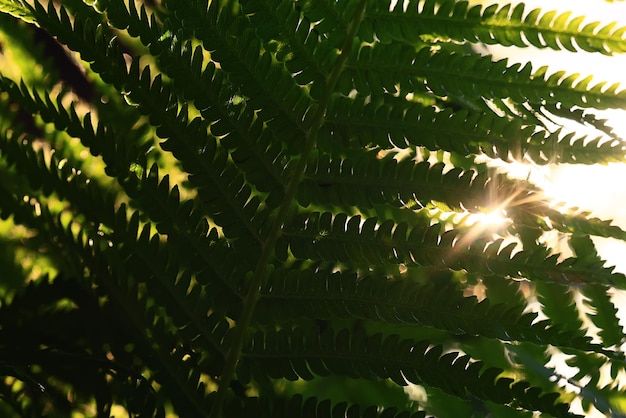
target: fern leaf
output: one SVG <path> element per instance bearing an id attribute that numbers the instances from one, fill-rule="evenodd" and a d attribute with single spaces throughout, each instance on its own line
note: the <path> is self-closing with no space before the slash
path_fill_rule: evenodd
<path id="1" fill-rule="evenodd" d="M 454 170 L 443 173 L 443 164 L 431 165 L 427 162 L 416 163 L 408 158 L 400 161 L 393 158 L 380 159 L 376 150 L 349 158 L 332 158 L 326 154 L 315 156 L 309 164 L 304 182 L 299 191 L 299 203 L 306 208 L 312 201 L 316 204 L 354 206 L 364 209 L 380 203 L 394 204 L 401 207 L 415 201 L 424 207 L 432 200 L 443 202 L 452 208 L 462 207 L 472 210 L 491 205 L 487 198 L 482 199 L 487 188 L 487 177 L 471 171 Z"/>
<path id="2" fill-rule="evenodd" d="M 329 37 L 331 33 L 335 36 L 343 36 L 347 23 L 338 7 L 327 7 L 324 15 L 319 15 L 310 11 L 314 6 L 310 4 L 304 5 L 278 0 L 261 2 L 242 1 L 243 12 L 247 14 L 253 25 L 257 34 L 264 42 L 266 48 L 274 53 L 275 58 L 286 65 L 299 85 L 322 84 L 330 72 L 328 65 L 332 62 L 333 45 L 338 43 Z M 325 37 L 327 42 L 321 42 Z"/>
<path id="3" fill-rule="evenodd" d="M 262 398 L 248 398 L 243 402 L 230 402 L 225 411 L 229 417 L 247 417 L 253 415 L 261 417 L 276 417 L 311 418 L 337 416 L 347 416 L 357 418 L 423 418 L 427 415 L 422 411 L 414 412 L 400 411 L 396 408 L 382 408 L 378 406 L 362 407 L 356 404 L 350 405 L 346 402 L 341 402 L 334 405 L 328 400 L 319 400 L 314 397 L 304 399 L 299 394 L 290 398 L 277 400 L 273 404 Z"/>
<path id="4" fill-rule="evenodd" d="M 519 63 L 508 66 L 506 59 L 493 63 L 490 56 L 463 55 L 442 50 L 433 53 L 427 47 L 412 53 L 408 50 L 397 50 L 380 44 L 360 53 L 356 62 L 352 64 L 353 71 L 368 71 L 366 77 L 371 81 L 374 77 L 381 79 L 380 83 L 369 82 L 369 86 L 384 85 L 381 76 L 408 86 L 405 91 L 413 91 L 415 85 L 424 83 L 437 96 L 501 98 L 509 98 L 518 103 L 561 103 L 564 107 L 581 106 L 591 103 L 598 109 L 623 107 L 626 102 L 626 92 L 619 91 L 619 85 L 608 86 L 601 82 L 590 87 L 590 77 L 583 77 L 579 74 L 568 74 L 563 71 L 548 75 L 548 67 L 542 67 L 533 72 L 530 63 L 522 67 Z M 364 91 L 360 94 L 367 96 L 371 91 Z M 382 91 L 372 91 L 378 94 Z"/>
<path id="5" fill-rule="evenodd" d="M 320 149 L 331 150 L 339 144 L 346 146 L 351 145 L 368 146 L 374 144 L 386 149 L 391 145 L 403 148 L 412 145 L 434 150 L 440 149 L 460 154 L 482 154 L 507 161 L 530 159 L 539 165 L 554 162 L 567 162 L 589 164 L 599 161 L 622 161 L 624 153 L 624 144 L 612 141 L 602 142 L 599 137 L 587 147 L 588 138 L 561 131 L 550 132 L 532 125 L 527 125 L 518 120 L 510 120 L 489 114 L 471 113 L 464 111 L 455 112 L 450 109 L 439 110 L 409 102 L 405 102 L 406 111 L 402 113 L 394 112 L 392 104 L 387 98 L 368 101 L 358 97 L 353 100 L 340 97 L 331 102 L 324 129 L 321 133 Z"/>
<path id="6" fill-rule="evenodd" d="M 584 330 L 583 324 L 580 318 L 580 313 L 574 300 L 571 292 L 564 292 L 562 286 L 556 286 L 552 284 L 544 283 L 537 283 L 538 298 L 542 306 L 542 311 L 553 321 L 562 324 L 565 329 L 572 331 L 577 331 Z"/>
<path id="7" fill-rule="evenodd" d="M 475 236 L 468 240 L 457 230 L 443 231 L 442 224 L 426 225 L 415 225 L 409 230 L 406 224 L 396 224 L 390 220 L 379 222 L 375 217 L 362 221 L 360 216 L 349 217 L 345 214 L 313 213 L 297 216 L 286 228 L 282 239 L 278 245 L 278 255 L 283 259 L 287 258 L 289 249 L 295 258 L 358 263 L 367 260 L 372 264 L 403 264 L 442 267 L 488 275 L 495 274 L 511 277 L 525 277 L 532 280 L 545 280 L 560 283 L 572 281 L 611 284 L 619 287 L 624 286 L 624 276 L 612 274 L 612 270 L 598 265 L 594 260 L 570 258 L 558 263 L 555 256 L 549 256 L 547 249 L 539 246 L 512 254 L 515 244 L 502 247 L 502 240 L 491 241 Z"/>
<path id="8" fill-rule="evenodd" d="M 547 216 L 552 222 L 551 226 L 564 232 L 575 230 L 593 235 L 620 238 L 624 237 L 623 231 L 611 223 L 560 208 L 564 213 L 552 208 L 541 191 L 530 183 L 518 180 L 514 181 L 501 174 L 495 173 L 473 164 L 466 171 L 458 167 L 447 170 L 444 163 L 417 162 L 409 158 L 398 159 L 392 152 L 381 159 L 379 150 L 375 149 L 368 152 L 338 158 L 327 154 L 315 155 L 310 161 L 298 197 L 299 203 L 306 208 L 312 203 L 318 207 L 332 207 L 336 205 L 346 207 L 357 207 L 362 213 L 374 205 L 384 204 L 405 209 L 416 203 L 418 208 L 425 208 L 433 201 L 443 203 L 449 208 L 465 212 L 488 211 L 497 206 L 503 207 L 514 220 L 529 224 L 533 217 L 537 218 L 536 227 L 547 226 L 539 220 Z"/>
<path id="9" fill-rule="evenodd" d="M 284 158 L 284 150 L 274 145 L 280 141 L 267 130 L 262 128 L 262 119 L 256 118 L 252 110 L 244 104 L 233 105 L 232 87 L 224 75 L 213 63 L 205 64 L 201 47 L 192 48 L 190 42 L 183 43 L 175 36 L 164 38 L 161 34 L 162 30 L 155 21 L 154 14 L 149 19 L 143 5 L 139 13 L 133 4 L 128 4 L 128 9 L 117 3 L 112 3 L 108 10 L 111 20 L 121 29 L 127 27 L 131 34 L 141 37 L 142 42 L 150 45 L 151 52 L 158 56 L 158 62 L 161 68 L 173 82 L 173 92 L 179 92 L 180 101 L 192 101 L 210 127 L 211 132 L 218 136 L 225 132 L 229 134 L 220 138 L 220 143 L 231 151 L 233 159 L 259 191 L 272 191 L 279 194 L 284 186 L 284 180 L 274 162 Z M 267 201 L 281 200 L 279 195 Z"/>
<path id="10" fill-rule="evenodd" d="M 81 122 L 73 111 L 68 114 L 60 113 L 53 105 L 46 116 L 63 128 L 67 126 L 70 133 L 82 138 L 86 145 L 101 142 L 108 145 L 101 147 L 105 162 L 110 164 L 106 169 L 117 174 L 126 192 L 136 200 L 155 222 L 159 230 L 170 235 L 174 242 L 178 242 L 190 251 L 181 249 L 180 256 L 186 259 L 188 255 L 195 254 L 209 266 L 214 264 L 209 248 L 216 235 L 216 230 L 209 232 L 209 228 L 201 213 L 191 207 L 191 202 L 184 204 L 180 202 L 177 188 L 170 189 L 167 177 L 160 182 L 157 165 L 153 166 L 151 170 L 142 169 L 144 175 L 140 178 L 135 177 L 130 171 L 129 167 L 136 158 L 121 141 L 123 137 L 115 135 L 113 131 L 104 131 L 101 126 L 92 128 L 89 116 Z M 39 156 L 37 164 L 21 167 L 29 172 L 41 171 L 32 175 L 33 186 L 61 192 L 86 213 L 97 223 L 103 223 L 112 227 L 116 216 L 105 208 L 113 208 L 113 198 L 96 189 L 96 183 L 87 181 L 73 173 L 71 164 L 62 165 L 53 156 L 50 163 L 45 162 L 43 156 Z M 65 177 L 72 179 L 74 183 L 82 180 L 86 194 L 77 194 L 63 178 L 58 176 L 52 167 L 63 166 Z M 227 277 L 215 270 L 208 277 L 221 277 L 218 281 L 210 280 L 215 284 L 221 283 L 225 290 L 237 298 L 239 293 Z M 16 159 L 20 152 L 16 142 L 6 141 L 7 153 Z M 30 107 L 36 108 L 29 94 L 19 96 Z M 49 179 L 49 184 L 41 184 L 41 179 Z M 188 260 L 193 264 L 201 264 L 200 260 L 192 262 Z M 192 235 L 183 231 L 193 231 Z M 10 89 L 14 93 L 18 92 L 14 89 Z"/>
<path id="11" fill-rule="evenodd" d="M 594 236 L 619 239 L 620 240 L 626 240 L 626 232 L 618 226 L 613 224 L 612 222 L 593 217 L 589 214 L 584 212 L 580 213 L 571 213 L 575 210 L 562 209 L 566 213 L 556 210 L 547 210 L 545 213 L 550 219 L 556 229 L 562 232 L 569 233 L 586 234 Z"/>
<path id="12" fill-rule="evenodd" d="M 106 238 L 114 242 L 123 242 L 125 249 L 114 257 L 124 257 L 125 261 L 117 261 L 111 266 L 126 264 L 127 268 L 119 267 L 138 278 L 143 277 L 148 273 L 152 278 L 148 283 L 148 287 L 152 295 L 166 306 L 173 322 L 180 326 L 187 325 L 184 329 L 187 335 L 191 329 L 196 330 L 188 338 L 196 338 L 199 332 L 207 343 L 219 353 L 221 349 L 214 339 L 203 318 L 209 309 L 206 299 L 201 297 L 198 285 L 193 290 L 189 291 L 190 272 L 181 274 L 175 286 L 169 277 L 178 277 L 178 263 L 172 261 L 172 257 L 158 249 L 158 241 L 151 240 L 147 228 L 143 229 L 137 241 L 138 223 L 138 218 L 135 214 L 127 224 L 124 205 L 115 216 L 116 224 L 112 224 L 113 219 L 107 219 L 109 212 L 104 212 L 103 216 L 115 232 Z M 69 241 L 74 242 L 74 248 L 78 247 L 77 255 L 82 258 L 93 258 L 93 249 L 85 248 L 80 236 L 75 238 L 70 230 L 68 236 Z M 92 216 L 98 217 L 99 210 L 98 205 L 90 205 L 93 200 L 90 195 L 79 194 L 76 200 L 85 204 L 85 211 L 93 210 Z M 198 281 L 204 281 L 208 272 L 205 267 L 205 272 L 197 273 Z M 98 235 L 93 234 L 91 240 L 105 241 Z M 105 244 L 105 248 L 109 259 L 111 254 L 110 246 Z M 106 210 L 113 204 L 105 204 L 100 207 Z M 47 168 L 45 162 L 40 161 L 39 165 Z M 47 175 L 43 178 L 54 179 L 54 176 Z M 60 189 L 72 190 L 68 185 Z M 77 182 L 80 177 L 76 176 L 72 181 Z M 24 164 L 27 160 L 21 160 L 20 164 Z M 11 155 L 18 156 L 14 150 Z M 124 283 L 124 288 L 131 283 Z M 37 170 L 31 167 L 29 171 Z M 99 195 L 93 192 L 92 196 Z M 90 188 L 95 186 L 90 183 Z M 66 182 L 60 179 L 62 184 Z M 155 286 L 157 282 L 161 286 Z"/>
<path id="13" fill-rule="evenodd" d="M 146 66 L 139 77 L 139 60 L 134 60 L 128 73 L 123 69 L 124 78 L 135 84 L 133 98 L 153 110 L 159 109 L 163 121 L 156 134 L 169 139 L 161 147 L 174 153 L 178 158 L 190 162 L 185 166 L 192 174 L 190 179 L 193 183 L 212 178 L 215 180 L 214 188 L 200 187 L 201 192 L 214 206 L 217 202 L 213 194 L 231 187 L 237 190 L 235 199 L 240 199 L 244 202 L 248 203 L 252 189 L 240 186 L 244 183 L 242 176 L 231 167 L 227 167 L 227 154 L 217 148 L 214 138 L 209 136 L 203 124 L 198 118 L 181 128 L 179 121 L 187 122 L 188 116 L 187 107 L 183 106 L 180 110 L 170 93 L 162 86 L 161 77 L 156 77 L 152 82 L 149 70 Z M 241 208 L 231 200 L 232 207 L 228 209 L 223 208 L 207 207 L 212 213 L 214 218 L 229 234 L 240 235 L 244 231 L 258 238 L 259 231 L 247 221 L 242 223 L 235 220 L 239 216 L 246 216 Z M 57 110 L 52 103 L 46 103 L 50 113 L 42 115 L 51 117 L 60 126 L 65 126 L 71 122 L 67 119 L 77 120 L 76 115 L 68 116 L 68 114 Z M 61 33 L 70 29 L 64 25 L 70 25 L 69 21 L 60 20 L 53 9 L 47 17 L 59 25 Z M 103 48 L 118 58 L 117 65 L 125 67 L 123 59 L 115 48 Z M 119 77 L 120 66 L 113 65 L 109 69 L 111 77 Z M 17 93 L 14 87 L 13 92 L 28 102 L 34 103 L 29 93 Z M 101 34 L 90 33 L 96 39 L 95 44 L 104 42 Z M 105 55 L 100 57 L 103 66 L 108 60 Z M 128 169 L 127 166 L 121 174 L 123 178 Z M 73 23 L 78 26 L 81 22 L 77 20 Z M 54 117 L 62 117 L 61 121 L 55 120 Z M 207 158 L 212 158 L 212 164 L 208 163 Z M 177 142 L 175 138 L 181 138 L 182 142 Z M 229 178 L 228 182 L 224 185 L 225 178 Z M 178 144 L 171 148 L 170 144 Z"/>
<path id="14" fill-rule="evenodd" d="M 305 114 L 300 114 L 293 110 L 310 108 L 311 104 L 310 99 L 300 88 L 287 70 L 281 65 L 273 65 L 270 53 L 262 51 L 260 43 L 252 28 L 241 18 L 230 16 L 228 12 L 222 13 L 218 4 L 212 3 L 207 7 L 205 3 L 193 0 L 183 2 L 179 1 L 165 4 L 181 19 L 177 22 L 185 35 L 184 26 L 200 28 L 194 35 L 202 41 L 205 49 L 212 52 L 212 58 L 219 62 L 222 69 L 228 73 L 230 78 L 250 90 L 243 90 L 248 105 L 255 109 L 264 109 L 267 100 L 274 104 L 269 107 L 279 110 L 268 114 L 264 111 L 260 112 L 262 118 L 268 121 L 269 128 L 282 134 L 281 139 L 291 146 L 293 150 L 300 150 L 303 145 L 302 135 L 308 128 L 305 122 Z"/>
<path id="15" fill-rule="evenodd" d="M 606 267 L 591 241 L 593 236 L 626 239 L 622 228 L 584 213 L 553 206 L 536 186 L 498 174 L 475 157 L 550 164 L 624 161 L 626 146 L 594 110 L 625 106 L 626 93 L 618 87 L 565 71 L 495 61 L 471 51 L 471 42 L 612 53 L 626 52 L 626 28 L 591 23 L 570 14 L 509 5 L 474 6 L 457 0 L 229 0 L 208 2 L 197 0 L 64 2 L 0 0 L 0 41 L 6 51 L 0 57 L 0 238 L 0 270 L 20 283 L 0 283 L 0 371 L 10 376 L 0 386 L 0 413 L 6 404 L 23 415 L 46 415 L 55 401 L 65 416 L 82 407 L 106 417 L 118 403 L 131 415 L 164 416 L 166 411 L 183 416 L 348 416 L 408 418 L 426 413 L 519 416 L 539 413 L 571 417 L 566 404 L 575 399 L 609 414 L 619 384 L 602 385 L 607 370 L 615 380 L 624 372 L 623 334 L 610 288 L 626 288 L 626 277 Z M 392 386 L 395 395 L 409 382 L 421 385 L 430 398 L 421 406 L 401 404 L 379 392 L 381 401 L 407 410 L 304 398 L 319 388 L 306 382 L 315 378 L 319 383 L 365 379 L 358 387 Z M 506 214 L 508 225 L 490 229 L 472 222 L 473 215 L 496 207 Z M 80 72 L 78 84 L 37 43 L 41 37 Z M 565 237 L 576 255 L 567 259 L 541 239 L 547 230 Z M 557 352 L 579 371 L 568 379 L 551 366 Z M 564 125 L 563 118 L 596 129 L 598 137 L 584 137 Z"/>
<path id="16" fill-rule="evenodd" d="M 35 19 L 28 6 L 26 3 L 20 0 L 2 0 L 0 3 L 0 13 L 5 13 L 20 19 L 28 23 L 35 23 Z"/>
<path id="17" fill-rule="evenodd" d="M 512 404 L 530 410 L 539 410 L 560 417 L 572 416 L 566 404 L 555 404 L 556 394 L 545 394 L 537 388 L 531 389 L 528 383 L 500 377 L 502 369 L 484 368 L 481 362 L 471 362 L 470 358 L 453 352 L 442 355 L 442 346 L 431 346 L 425 341 L 400 340 L 396 334 L 383 339 L 381 334 L 371 336 L 359 335 L 343 330 L 335 334 L 331 331 L 318 333 L 297 328 L 255 333 L 245 351 L 245 360 L 253 362 L 274 377 L 311 379 L 315 375 L 325 375 L 330 373 L 352 377 L 379 378 L 388 378 L 401 385 L 405 385 L 409 382 L 436 387 L 461 398 L 473 396 L 483 399 L 489 399 L 501 404 Z"/>
<path id="18" fill-rule="evenodd" d="M 605 288 L 597 286 L 588 286 L 583 290 L 583 294 L 589 299 L 584 303 L 593 311 L 589 315 L 594 324 L 599 328 L 599 335 L 605 346 L 620 346 L 624 339 L 624 332 L 623 328 L 619 322 L 618 311 L 610 296 Z"/>
<path id="19" fill-rule="evenodd" d="M 587 286 L 582 291 L 582 295 L 586 298 L 583 303 L 592 310 L 588 315 L 592 321 L 599 329 L 599 333 L 600 337 L 606 346 L 620 346 L 624 339 L 624 331 L 619 322 L 619 317 L 617 314 L 617 309 L 611 299 L 607 289 L 599 286 Z M 590 238 L 577 234 L 571 237 L 569 243 L 575 253 L 591 258 L 599 258 L 594 244 Z"/>
<path id="20" fill-rule="evenodd" d="M 181 366 L 186 353 L 181 349 L 172 350 L 176 340 L 172 341 L 171 327 L 162 316 L 158 317 L 154 309 L 149 309 L 150 301 L 142 293 L 136 280 L 128 280 L 130 272 L 136 278 L 145 277 L 145 261 L 155 268 L 154 260 L 160 260 L 160 267 L 167 269 L 156 272 L 155 280 L 150 281 L 149 293 L 158 299 L 164 297 L 170 300 L 181 300 L 184 280 L 181 279 L 171 293 L 162 291 L 153 285 L 173 282 L 169 279 L 157 280 L 176 273 L 174 266 L 158 254 L 151 254 L 146 261 L 146 252 L 158 248 L 158 241 L 150 240 L 149 230 L 145 227 L 138 238 L 138 218 L 134 215 L 128 223 L 119 215 L 124 210 L 119 210 L 117 218 L 122 224 L 116 228 L 119 235 L 125 236 L 128 242 L 135 242 L 134 247 L 126 247 L 133 254 L 120 254 L 106 245 L 98 245 L 104 259 L 110 264 L 112 275 L 96 272 L 96 279 L 105 286 L 112 296 L 117 309 L 121 309 L 123 316 L 130 319 L 128 326 L 130 335 L 134 335 L 135 348 L 150 368 L 156 371 L 155 380 L 165 387 L 168 395 L 176 398 L 175 407 L 184 413 L 193 414 L 203 414 L 207 406 L 206 395 L 198 373 L 187 374 Z M 228 327 L 215 313 L 201 322 L 195 306 L 200 301 L 198 292 L 190 292 L 184 306 L 167 305 L 174 324 L 186 324 L 191 320 L 201 324 L 204 344 L 209 353 L 205 367 L 220 369 L 222 356 L 219 343 Z M 195 338 L 197 331 L 189 335 L 189 328 L 183 327 L 179 334 L 189 339 Z M 181 320 L 179 315 L 190 311 L 195 313 Z"/>
<path id="21" fill-rule="evenodd" d="M 605 352 L 601 346 L 590 344 L 590 339 L 577 328 L 564 329 L 549 325 L 548 321 L 536 321 L 537 313 L 523 313 L 524 305 L 515 306 L 510 303 L 491 305 L 487 299 L 480 302 L 474 297 L 463 297 L 459 290 L 452 287 L 444 288 L 436 287 L 431 283 L 423 285 L 406 280 L 394 281 L 371 276 L 361 277 L 345 273 L 333 273 L 323 270 L 315 272 L 308 270 L 299 274 L 276 270 L 264 286 L 258 309 L 258 320 L 267 323 L 280 322 L 287 318 L 292 321 L 301 316 L 311 319 L 358 318 L 398 325 L 403 324 L 412 324 L 437 328 L 454 335 L 470 335 L 509 341 L 529 341 L 538 344 L 549 344 L 587 351 Z"/>
<path id="22" fill-rule="evenodd" d="M 571 120 L 583 126 L 595 128 L 597 130 L 613 140 L 621 141 L 621 140 L 610 125 L 608 119 L 599 119 L 599 116 L 592 112 L 577 108 L 568 108 L 557 104 L 555 105 L 545 105 L 544 115 L 552 119 L 555 116 Z M 553 120 L 556 124 L 558 122 Z"/>
<path id="23" fill-rule="evenodd" d="M 125 326 L 110 305 L 100 306 L 87 281 L 57 276 L 52 280 L 45 278 L 37 282 L 32 282 L 15 296 L 12 302 L 0 308 L 0 317 L 7 325 L 0 333 L 0 349 L 5 359 L 10 359 L 9 368 L 32 371 L 32 365 L 37 364 L 38 371 L 17 376 L 33 389 L 42 391 L 44 399 L 55 404 L 55 413 L 69 413 L 76 404 L 86 402 L 95 394 L 97 399 L 96 407 L 98 411 L 107 411 L 113 399 L 122 404 L 126 403 L 129 410 L 150 411 L 158 416 L 164 413 L 162 399 L 156 394 L 151 381 L 145 378 L 129 359 L 138 360 L 131 354 L 123 352 L 129 342 L 124 333 L 120 333 L 115 328 Z M 62 392 L 55 387 L 53 375 L 64 375 L 64 380 L 77 386 L 73 399 L 60 402 Z M 106 373 L 124 376 L 118 385 L 106 385 Z M 103 338 L 108 338 L 109 356 L 115 353 L 115 361 L 107 357 L 100 344 Z M 91 348 L 84 350 L 76 337 L 76 331 L 81 331 L 83 341 Z M 119 399 L 115 389 L 126 391 L 128 399 Z M 98 324 L 98 334 L 90 333 L 88 329 L 93 329 L 94 324 Z M 63 308 L 63 303 L 69 301 L 73 304 L 71 309 Z M 45 311 L 46 322 L 36 316 Z M 72 340 L 71 344 L 61 344 L 63 340 Z M 128 398 L 143 396 L 133 402 Z M 14 317 L 20 317 L 21 321 L 14 321 Z"/>
<path id="24" fill-rule="evenodd" d="M 145 67 L 140 80 L 139 75 L 138 60 L 134 62 L 127 77 L 134 73 L 136 77 L 139 91 L 144 94 L 143 98 L 137 93 L 136 98 L 154 108 L 160 108 L 167 123 L 160 127 L 160 135 L 169 137 L 169 142 L 164 143 L 162 148 L 169 149 L 168 144 L 173 143 L 172 138 L 178 135 L 185 138 L 185 145 L 176 147 L 172 150 L 184 160 L 188 158 L 195 163 L 189 163 L 190 171 L 196 175 L 189 178 L 193 182 L 205 181 L 208 177 L 214 179 L 217 190 L 231 187 L 236 189 L 238 198 L 248 203 L 251 191 L 249 188 L 241 189 L 242 178 L 235 170 L 226 168 L 227 159 L 226 154 L 217 149 L 214 138 L 208 136 L 206 129 L 198 119 L 187 125 L 187 108 L 183 107 L 179 112 L 169 93 L 162 89 L 158 76 L 150 86 L 150 72 Z M 95 138 L 95 133 L 90 121 L 86 120 L 84 128 L 76 115 L 72 113 L 73 107 L 69 113 L 60 110 L 46 97 L 45 101 L 48 112 L 41 115 L 55 123 L 61 128 L 70 127 L 69 133 L 78 136 L 86 130 L 92 131 L 84 138 Z M 241 233 L 241 225 L 251 225 L 247 222 L 240 224 L 233 220 L 232 211 L 218 208 L 207 208 L 215 213 L 214 219 L 219 222 L 230 232 L 236 235 Z M 112 163 L 108 171 L 122 179 L 128 177 L 130 164 L 136 157 L 131 153 L 126 164 L 120 161 L 114 148 L 109 148 L 111 157 L 108 161 Z M 41 109 L 44 101 L 37 98 L 32 99 L 27 91 L 21 92 L 13 86 L 10 81 L 5 80 L 5 87 L 32 109 Z M 207 194 L 206 199 L 212 201 L 211 195 L 216 189 L 209 189 L 204 182 L 200 194 Z M 233 208 L 235 216 L 247 216 L 237 203 Z M 212 165 L 200 156 L 213 158 Z M 258 231 L 254 232 L 254 227 L 247 230 L 253 235 L 258 235 Z M 222 179 L 230 177 L 229 184 L 224 185 Z M 192 138 L 199 140 L 200 144 L 190 142 Z M 96 142 L 87 140 L 86 146 Z M 159 103 L 168 103 L 162 107 L 159 107 Z M 200 155 L 196 147 L 200 147 Z M 114 137 L 109 133 L 109 139 Z M 202 144 L 202 137 L 206 142 Z M 122 149 L 128 149 L 124 145 Z"/>
<path id="25" fill-rule="evenodd" d="M 479 5 L 470 7 L 467 1 L 456 2 L 452 0 L 428 0 L 424 2 L 413 0 L 407 5 L 398 2 L 395 8 L 390 11 L 389 2 L 374 2 L 367 18 L 372 20 L 376 35 L 379 39 L 409 42 L 423 34 L 458 41 L 482 42 L 486 44 L 500 44 L 508 46 L 549 48 L 557 50 L 565 49 L 571 51 L 581 50 L 606 54 L 626 52 L 626 45 L 624 38 L 625 28 L 617 28 L 615 22 L 601 26 L 599 22 L 586 23 L 583 16 L 572 17 L 570 12 L 559 13 L 555 11 L 544 12 L 540 9 L 534 9 L 527 13 L 524 4 L 499 6 L 494 3 L 484 8 Z"/>

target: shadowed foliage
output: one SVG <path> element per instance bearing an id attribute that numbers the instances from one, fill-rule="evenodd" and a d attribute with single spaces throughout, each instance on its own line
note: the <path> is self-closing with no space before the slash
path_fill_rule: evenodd
<path id="1" fill-rule="evenodd" d="M 130 416 L 235 417 L 529 417 L 535 413 L 562 418 L 594 410 L 619 416 L 624 400 L 617 377 L 624 374 L 623 331 L 612 294 L 626 288 L 626 277 L 604 264 L 591 237 L 626 239 L 626 232 L 609 222 L 549 201 L 536 184 L 511 177 L 495 165 L 623 162 L 626 145 L 595 111 L 626 106 L 626 91 L 562 69 L 513 64 L 479 54 L 478 44 L 541 48 L 608 55 L 626 52 L 626 28 L 589 21 L 572 13 L 448 0 L 280 0 L 44 1 L 0 0 L 0 411 L 4 417 Z M 576 133 L 578 125 L 596 130 L 592 137 Z M 575 369 L 574 376 L 564 376 L 562 362 Z"/>

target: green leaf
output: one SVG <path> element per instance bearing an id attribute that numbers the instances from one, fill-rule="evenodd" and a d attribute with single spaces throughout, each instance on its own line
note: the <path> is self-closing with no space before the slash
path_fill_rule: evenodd
<path id="1" fill-rule="evenodd" d="M 29 6 L 24 2 L 20 0 L 0 0 L 0 13 L 5 13 L 15 17 L 28 23 L 36 23 L 36 20 Z"/>

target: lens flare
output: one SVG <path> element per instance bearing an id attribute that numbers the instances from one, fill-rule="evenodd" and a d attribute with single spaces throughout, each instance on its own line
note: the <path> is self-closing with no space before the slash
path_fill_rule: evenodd
<path id="1" fill-rule="evenodd" d="M 487 229 L 495 229 L 502 228 L 509 224 L 511 221 L 507 216 L 505 211 L 501 209 L 496 209 L 488 212 L 468 213 L 466 219 L 466 224 L 469 226 L 478 226 L 483 227 Z"/>

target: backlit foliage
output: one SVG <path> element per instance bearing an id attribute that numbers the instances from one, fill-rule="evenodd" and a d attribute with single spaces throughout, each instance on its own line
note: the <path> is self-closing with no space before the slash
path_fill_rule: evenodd
<path id="1" fill-rule="evenodd" d="M 527 417 L 536 412 L 561 418 L 596 409 L 608 415 L 621 412 L 620 378 L 624 373 L 623 332 L 611 294 L 626 287 L 626 278 L 605 265 L 596 252 L 592 236 L 626 239 L 625 231 L 607 221 L 553 205 L 528 181 L 512 179 L 487 162 L 591 164 L 624 161 L 625 145 L 593 110 L 625 107 L 626 92 L 581 74 L 498 61 L 475 52 L 477 43 L 607 54 L 626 52 L 626 29 L 565 13 L 514 6 L 475 6 L 465 1 L 303 0 L 24 1 L 0 0 L 0 371 L 0 409 L 3 416 L 39 416 L 324 417 Z M 575 133 L 575 124 L 596 127 L 597 138 Z M 545 238 L 550 232 L 566 244 L 557 248 Z"/>

